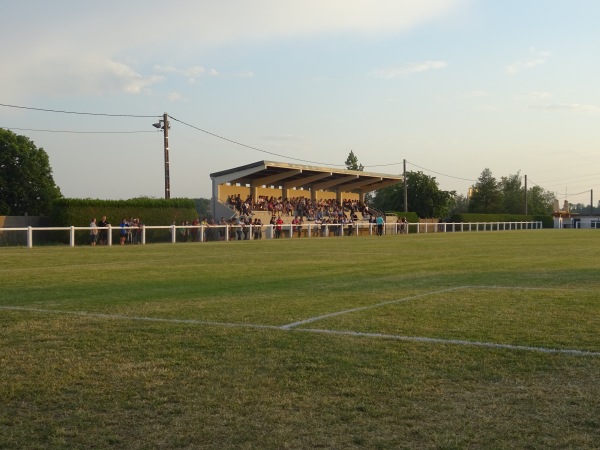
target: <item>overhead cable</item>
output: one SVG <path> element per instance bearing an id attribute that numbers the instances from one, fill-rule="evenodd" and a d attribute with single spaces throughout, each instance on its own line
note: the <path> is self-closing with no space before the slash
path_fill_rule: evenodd
<path id="1" fill-rule="evenodd" d="M 82 112 L 61 110 L 47 109 L 14 105 L 0 103 L 0 106 L 11 108 L 23 109 L 30 110 L 48 112 L 67 114 L 84 115 L 96 116 L 117 117 L 145 118 L 153 118 L 160 117 L 160 115 L 144 115 L 122 114 L 93 113 L 89 112 Z"/>
<path id="2" fill-rule="evenodd" d="M 151 130 L 129 131 L 85 131 L 63 130 L 34 129 L 28 128 L 21 128 L 1 126 L 0 128 L 11 130 L 26 131 L 41 132 L 56 133 L 79 134 L 128 134 L 151 133 L 155 133 L 159 130 Z"/>
<path id="3" fill-rule="evenodd" d="M 239 142 L 219 135 L 192 125 L 176 118 L 172 116 L 168 116 L 173 120 L 196 130 L 220 139 L 234 144 L 240 146 L 253 150 L 279 157 L 312 164 L 316 164 L 329 166 L 333 166 L 344 167 L 344 164 L 332 164 L 301 159 L 280 154 L 262 149 Z"/>

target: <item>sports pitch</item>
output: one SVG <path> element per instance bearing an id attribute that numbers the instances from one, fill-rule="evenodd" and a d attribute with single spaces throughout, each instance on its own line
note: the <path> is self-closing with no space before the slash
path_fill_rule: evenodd
<path id="1" fill-rule="evenodd" d="M 0 448 L 436 448 L 600 448 L 600 235 L 597 230 L 529 230 L 347 238 L 326 238 L 146 245 L 142 246 L 0 248 L 0 405 Z"/>

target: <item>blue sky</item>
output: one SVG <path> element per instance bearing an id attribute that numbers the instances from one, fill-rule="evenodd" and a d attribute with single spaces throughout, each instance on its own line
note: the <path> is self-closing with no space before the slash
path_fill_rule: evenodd
<path id="1" fill-rule="evenodd" d="M 515 173 L 573 203 L 590 203 L 590 189 L 600 199 L 600 94 L 597 85 L 600 75 L 600 2 L 593 0 L 426 0 L 314 1 L 240 0 L 159 2 L 152 0 L 90 2 L 43 0 L 2 3 L 0 104 L 42 109 L 150 117 L 118 117 L 55 113 L 0 106 L 0 126 L 28 136 L 49 154 L 54 177 L 66 197 L 113 199 L 164 195 L 163 136 L 151 126 L 165 111 L 172 117 L 170 133 L 171 197 L 210 197 L 210 173 L 261 160 L 292 162 L 295 157 L 319 165 L 342 165 L 352 149 L 367 171 L 398 175 L 406 158 L 407 169 L 435 176 L 440 188 L 465 194 L 486 167 L 498 178 Z M 201 131 L 197 128 L 246 145 L 240 146 Z"/>

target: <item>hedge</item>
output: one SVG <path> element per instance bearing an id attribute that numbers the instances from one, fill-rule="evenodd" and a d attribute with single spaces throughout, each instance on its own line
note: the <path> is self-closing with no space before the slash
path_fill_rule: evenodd
<path id="1" fill-rule="evenodd" d="M 145 225 L 167 226 L 173 223 L 180 224 L 184 221 L 191 222 L 198 217 L 194 201 L 190 199 L 177 198 L 173 199 L 156 199 L 140 198 L 142 199 L 118 200 L 80 199 L 59 199 L 53 202 L 50 218 L 50 227 L 66 227 L 71 226 L 88 227 L 93 217 L 99 222 L 102 216 L 106 216 L 109 223 L 114 227 L 118 227 L 123 219 L 138 218 Z M 78 233 L 77 242 L 87 239 L 88 233 Z M 150 239 L 161 230 L 148 230 Z"/>

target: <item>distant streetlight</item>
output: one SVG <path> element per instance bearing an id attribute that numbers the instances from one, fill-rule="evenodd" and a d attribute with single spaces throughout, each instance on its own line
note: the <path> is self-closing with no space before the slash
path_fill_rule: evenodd
<path id="1" fill-rule="evenodd" d="M 164 161 L 165 183 L 165 199 L 170 199 L 170 191 L 169 156 L 168 129 L 170 128 L 168 118 L 168 114 L 164 112 L 163 118 L 159 122 L 152 124 L 155 128 L 163 130 L 164 142 Z"/>

